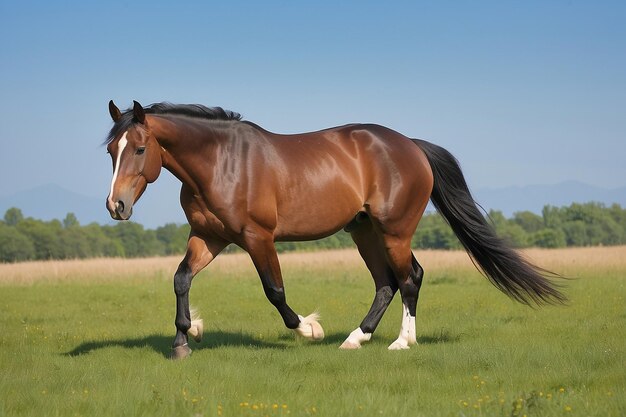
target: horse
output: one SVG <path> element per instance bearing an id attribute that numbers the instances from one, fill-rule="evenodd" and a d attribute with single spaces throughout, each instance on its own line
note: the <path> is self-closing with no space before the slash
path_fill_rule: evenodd
<path id="1" fill-rule="evenodd" d="M 272 133 L 251 122 L 243 120 L 240 114 L 217 107 L 156 103 L 145 108 L 136 101 L 124 113 L 110 100 L 109 113 L 114 123 L 104 143 L 112 160 L 113 174 L 106 206 L 113 220 L 129 220 L 134 205 L 149 184 L 157 180 L 163 167 L 181 181 L 180 202 L 191 228 L 184 257 L 173 277 L 176 300 L 175 334 L 171 356 L 175 360 L 191 355 L 188 336 L 200 342 L 204 323 L 189 311 L 189 294 L 193 277 L 210 263 L 228 244 L 236 244 L 248 253 L 258 273 L 266 297 L 277 310 L 288 329 L 309 340 L 323 340 L 324 332 L 316 312 L 305 317 L 296 313 L 287 303 L 275 242 L 313 240 L 331 235 L 343 229 L 350 234 L 374 281 L 375 289 L 372 305 L 360 324 L 341 344 L 340 349 L 357 349 L 369 340 L 397 291 L 401 294 L 403 312 L 399 335 L 389 346 L 390 351 L 406 349 L 417 343 L 415 324 L 416 309 L 424 272 L 411 250 L 411 239 L 430 200 L 452 229 L 478 269 L 500 290 L 513 299 L 526 304 L 563 303 L 566 299 L 553 278 L 558 276 L 529 262 L 496 233 L 479 209 L 470 192 L 458 162 L 450 152 L 425 140 L 409 138 L 391 129 L 375 124 L 349 124 L 313 132 L 288 135 Z"/>

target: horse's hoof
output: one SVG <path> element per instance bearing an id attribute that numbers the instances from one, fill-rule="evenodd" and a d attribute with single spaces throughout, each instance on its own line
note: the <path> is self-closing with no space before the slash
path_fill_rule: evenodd
<path id="1" fill-rule="evenodd" d="M 200 343 L 202 339 L 203 333 L 203 321 L 200 317 L 196 309 L 190 309 L 191 319 L 191 325 L 187 332 L 189 336 L 190 334 L 196 343 Z"/>
<path id="2" fill-rule="evenodd" d="M 411 348 L 408 345 L 396 340 L 388 347 L 388 350 L 406 350 Z"/>
<path id="3" fill-rule="evenodd" d="M 179 359 L 183 359 L 188 357 L 191 355 L 192 351 L 187 344 L 181 346 L 173 347 L 170 355 L 170 359 L 176 360 Z"/>
<path id="4" fill-rule="evenodd" d="M 298 316 L 300 320 L 300 324 L 297 328 L 293 329 L 297 335 L 312 341 L 319 341 L 324 339 L 324 331 L 322 327 L 318 322 L 319 318 L 319 313 L 313 313 L 306 317 Z"/>
<path id="5" fill-rule="evenodd" d="M 187 332 L 189 336 L 190 334 L 196 343 L 200 343 L 202 339 L 203 333 L 203 320 L 201 319 L 196 319 L 198 320 L 193 320 L 191 323 L 191 327 L 190 327 Z"/>
<path id="6" fill-rule="evenodd" d="M 351 332 L 347 339 L 343 343 L 339 349 L 350 350 L 360 349 L 363 342 L 367 342 L 371 339 L 372 335 L 371 333 L 364 333 L 360 327 Z"/>
<path id="7" fill-rule="evenodd" d="M 362 346 L 358 343 L 355 343 L 347 340 L 342 343 L 342 344 L 339 348 L 339 349 L 344 350 L 354 350 L 362 348 L 360 347 Z"/>
<path id="8" fill-rule="evenodd" d="M 312 336 L 312 340 L 316 341 L 320 341 L 323 340 L 325 335 L 322 326 L 316 321 L 314 321 L 310 323 Z"/>

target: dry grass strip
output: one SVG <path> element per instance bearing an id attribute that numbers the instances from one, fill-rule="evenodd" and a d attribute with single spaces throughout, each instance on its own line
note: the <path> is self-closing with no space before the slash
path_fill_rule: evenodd
<path id="1" fill-rule="evenodd" d="M 0 264 L 0 284 L 19 284 L 28 285 L 40 282 L 128 279 L 130 277 L 161 276 L 170 280 L 183 256 L 171 256 L 154 258 L 132 259 L 110 258 L 81 260 L 41 261 L 10 264 Z M 611 247 L 572 248 L 564 249 L 529 249 L 523 251 L 524 256 L 542 267 L 571 276 L 581 269 L 613 270 L 626 268 L 626 246 Z M 310 270 L 322 269 L 363 268 L 363 262 L 355 249 L 312 252 L 293 252 L 279 255 L 284 269 L 303 268 Z M 445 269 L 472 268 L 472 263 L 464 251 L 454 251 L 427 250 L 415 252 L 416 256 L 427 272 Z M 210 269 L 216 273 L 227 271 L 233 273 L 254 273 L 254 269 L 248 255 L 243 253 L 221 255 L 211 264 Z"/>

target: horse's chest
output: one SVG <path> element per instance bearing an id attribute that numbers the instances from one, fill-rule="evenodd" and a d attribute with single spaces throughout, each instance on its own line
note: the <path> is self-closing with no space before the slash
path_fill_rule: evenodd
<path id="1" fill-rule="evenodd" d="M 229 238 L 224 222 L 208 208 L 200 196 L 195 196 L 190 193 L 189 194 L 183 193 L 181 196 L 181 204 L 192 230 L 201 234 L 214 234 L 226 239 Z"/>

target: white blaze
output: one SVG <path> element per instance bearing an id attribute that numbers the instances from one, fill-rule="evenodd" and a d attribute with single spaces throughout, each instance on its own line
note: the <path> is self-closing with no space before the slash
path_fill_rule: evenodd
<path id="1" fill-rule="evenodd" d="M 115 166 L 111 184 L 110 192 L 108 198 L 109 204 L 110 202 L 110 207 L 115 207 L 115 203 L 112 200 L 112 196 L 119 171 L 121 158 L 122 153 L 128 142 L 126 138 L 127 132 L 125 132 L 118 142 L 118 146 Z"/>

